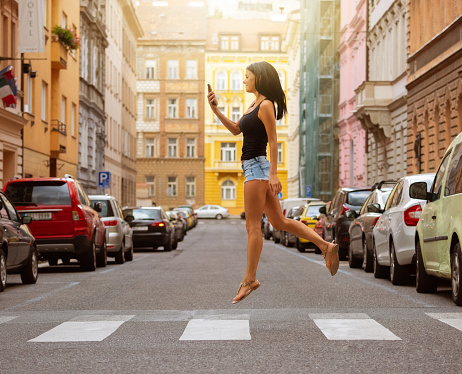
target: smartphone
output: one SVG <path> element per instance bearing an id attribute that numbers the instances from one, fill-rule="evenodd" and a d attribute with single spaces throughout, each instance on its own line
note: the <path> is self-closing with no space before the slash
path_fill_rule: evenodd
<path id="1" fill-rule="evenodd" d="M 212 93 L 212 88 L 210 84 L 207 84 L 209 94 L 211 91 Z M 217 102 L 215 98 L 212 102 L 212 104 L 216 106 L 217 104 Z"/>

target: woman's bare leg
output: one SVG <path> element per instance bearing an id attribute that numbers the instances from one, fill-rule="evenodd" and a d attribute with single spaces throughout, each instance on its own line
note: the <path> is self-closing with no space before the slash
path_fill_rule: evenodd
<path id="1" fill-rule="evenodd" d="M 245 183 L 244 188 L 244 199 L 245 209 L 246 227 L 248 235 L 247 254 L 247 262 L 246 271 L 244 276 L 243 283 L 248 283 L 256 280 L 257 269 L 263 245 L 263 241 L 261 231 L 261 221 L 266 199 L 268 187 L 268 181 L 258 180 L 253 180 Z M 240 289 L 234 300 L 238 300 L 251 288 L 251 284 Z"/>

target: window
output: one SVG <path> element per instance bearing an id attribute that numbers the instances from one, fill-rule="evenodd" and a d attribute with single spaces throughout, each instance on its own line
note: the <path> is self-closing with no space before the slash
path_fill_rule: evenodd
<path id="1" fill-rule="evenodd" d="M 195 60 L 187 60 L 186 73 L 186 79 L 196 79 L 197 77 L 197 61 Z"/>
<path id="2" fill-rule="evenodd" d="M 224 182 L 223 183 L 221 187 L 221 196 L 222 200 L 235 200 L 236 198 L 236 190 L 235 186 L 233 182 L 229 180 L 228 180 Z"/>
<path id="3" fill-rule="evenodd" d="M 195 177 L 186 177 L 186 195 L 187 197 L 191 197 L 195 196 Z"/>
<path id="4" fill-rule="evenodd" d="M 170 158 L 177 157 L 177 139 L 175 138 L 169 138 L 168 141 L 168 157 Z"/>
<path id="5" fill-rule="evenodd" d="M 178 100 L 176 99 L 168 99 L 168 118 L 177 118 L 178 112 Z"/>
<path id="6" fill-rule="evenodd" d="M 221 161 L 236 161 L 236 143 L 221 143 Z"/>
<path id="7" fill-rule="evenodd" d="M 197 118 L 197 100 L 195 99 L 187 99 L 186 102 L 186 117 L 189 118 Z"/>
<path id="8" fill-rule="evenodd" d="M 191 158 L 196 157 L 196 139 L 192 138 L 188 138 L 186 141 L 186 157 Z"/>
<path id="9" fill-rule="evenodd" d="M 145 157 L 155 157 L 155 139 L 153 138 L 146 138 L 145 141 Z"/>
<path id="10" fill-rule="evenodd" d="M 242 81 L 243 81 L 241 72 L 236 71 L 232 73 L 231 80 L 231 89 L 237 91 L 242 90 Z"/>
<path id="11" fill-rule="evenodd" d="M 220 106 L 217 108 L 221 111 L 219 112 L 225 113 L 226 108 L 224 106 Z M 221 123 L 221 122 L 217 116 L 215 119 L 217 125 L 220 125 Z"/>
<path id="12" fill-rule="evenodd" d="M 155 117 L 155 100 L 153 99 L 146 99 L 145 110 L 145 117 L 147 118 L 154 119 Z"/>
<path id="13" fill-rule="evenodd" d="M 146 185 L 147 183 L 148 197 L 152 197 L 155 196 L 155 181 L 154 176 L 146 176 L 145 179 Z"/>
<path id="14" fill-rule="evenodd" d="M 231 40 L 230 47 L 231 50 L 239 50 L 239 36 L 231 36 Z"/>
<path id="15" fill-rule="evenodd" d="M 167 196 L 173 196 L 171 197 L 177 196 L 177 177 L 168 177 Z"/>
<path id="16" fill-rule="evenodd" d="M 218 72 L 216 78 L 216 90 L 226 90 L 227 86 L 227 74 L 224 72 Z"/>
<path id="17" fill-rule="evenodd" d="M 169 60 L 168 63 L 168 79 L 178 79 L 178 60 Z"/>
<path id="18" fill-rule="evenodd" d="M 74 136 L 75 136 L 75 120 L 76 108 L 76 104 L 73 103 L 71 109 L 71 135 Z"/>
<path id="19" fill-rule="evenodd" d="M 443 180 L 443 176 L 444 176 L 449 158 L 450 153 L 447 153 L 446 156 L 441 163 L 437 173 L 436 173 L 431 191 L 431 192 L 436 195 L 434 197 L 437 201 L 440 197 L 441 188 Z"/>
<path id="20" fill-rule="evenodd" d="M 239 120 L 241 116 L 241 111 L 240 107 L 232 107 L 231 118 L 231 120 L 235 122 L 239 121 Z"/>
<path id="21" fill-rule="evenodd" d="M 220 47 L 221 45 L 221 50 L 229 50 L 229 36 L 221 36 L 221 40 Z"/>
<path id="22" fill-rule="evenodd" d="M 47 85 L 46 83 L 42 81 L 42 85 L 41 102 L 41 117 L 42 121 L 47 121 Z"/>
<path id="23" fill-rule="evenodd" d="M 280 40 L 279 36 L 262 36 L 261 39 L 261 50 L 270 51 L 278 51 L 280 47 Z"/>
<path id="24" fill-rule="evenodd" d="M 281 143 L 277 143 L 277 162 L 279 163 L 283 163 L 283 144 Z"/>
<path id="25" fill-rule="evenodd" d="M 62 97 L 61 112 L 61 121 L 64 125 L 66 122 L 66 99 L 63 95 Z"/>
<path id="26" fill-rule="evenodd" d="M 146 73 L 146 79 L 155 79 L 156 60 L 147 60 L 145 61 Z"/>
<path id="27" fill-rule="evenodd" d="M 457 194 L 462 193 L 462 142 L 455 148 L 453 155 L 449 168 L 445 191 L 445 196 Z"/>
<path id="28" fill-rule="evenodd" d="M 27 76 L 27 110 L 24 110 L 27 112 L 31 114 L 33 113 L 33 83 L 34 79 L 32 79 L 28 74 Z"/>

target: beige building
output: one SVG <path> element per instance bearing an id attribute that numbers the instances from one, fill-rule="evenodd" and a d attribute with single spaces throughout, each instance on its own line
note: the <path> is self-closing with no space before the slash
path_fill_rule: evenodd
<path id="1" fill-rule="evenodd" d="M 23 169 L 22 144 L 21 133 L 27 122 L 22 116 L 21 107 L 22 98 L 18 97 L 16 108 L 6 108 L 0 99 L 0 190 L 5 183 L 15 175 L 22 175 Z M 5 58 L 0 61 L 0 71 L 9 65 L 13 66 L 14 75 L 17 79 L 18 88 L 21 88 L 21 65 L 19 60 L 10 60 L 7 58 L 19 58 L 18 52 L 17 38 L 18 32 L 18 1 L 0 2 L 0 30 L 2 30 L 0 37 L 0 57 Z"/>
<path id="2" fill-rule="evenodd" d="M 204 204 L 204 108 L 205 100 L 204 63 L 206 12 L 205 3 L 178 0 L 174 2 L 139 2 L 137 13 L 145 34 L 138 42 L 137 55 L 137 183 L 137 205 L 160 205 L 167 209 L 183 204 L 192 205 L 198 207 Z"/>
<path id="3" fill-rule="evenodd" d="M 144 35 L 137 16 L 133 0 L 107 0 L 105 5 L 106 13 L 106 30 L 108 45 L 106 49 L 105 66 L 105 111 L 106 115 L 105 144 L 105 154 L 104 165 L 105 171 L 110 172 L 111 183 L 110 188 L 107 192 L 116 197 L 122 206 L 133 206 L 136 202 L 136 106 L 136 49 L 137 39 Z"/>

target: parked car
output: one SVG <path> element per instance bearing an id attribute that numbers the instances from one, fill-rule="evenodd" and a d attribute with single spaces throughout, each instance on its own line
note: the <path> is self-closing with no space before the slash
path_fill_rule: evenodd
<path id="1" fill-rule="evenodd" d="M 409 188 L 412 183 L 419 182 L 424 182 L 427 186 L 427 191 L 429 191 L 435 174 L 432 173 L 408 176 L 400 178 L 387 199 L 383 214 L 381 215 L 373 229 L 373 269 L 375 278 L 385 278 L 390 277 L 393 285 L 403 284 L 407 282 L 413 268 L 412 263 L 415 267 L 415 229 L 420 217 L 425 202 L 410 197 L 409 192 Z"/>
<path id="2" fill-rule="evenodd" d="M 196 211 L 198 218 L 213 218 L 217 219 L 228 218 L 229 216 L 229 212 L 227 208 L 222 207 L 218 205 L 204 205 L 199 208 Z"/>
<path id="3" fill-rule="evenodd" d="M 188 208 L 193 219 L 193 227 L 195 227 L 196 226 L 198 222 L 198 218 L 193 207 L 194 206 L 188 205 L 180 205 L 176 208 Z"/>
<path id="4" fill-rule="evenodd" d="M 24 284 L 32 284 L 36 283 L 38 276 L 38 253 L 35 243 L 35 239 L 27 226 L 33 219 L 29 216 L 21 217 L 17 212 L 13 205 L 4 193 L 0 192 L 0 224 L 3 228 L 0 232 L 0 293 L 5 289 L 7 280 L 7 273 L 19 273 Z"/>
<path id="5" fill-rule="evenodd" d="M 114 196 L 106 195 L 89 195 L 90 202 L 93 204 L 100 202 L 102 205 L 102 209 L 100 215 L 102 221 L 106 228 L 107 253 L 108 257 L 114 257 L 117 264 L 122 264 L 126 261 L 132 261 L 134 251 L 132 237 L 133 233 L 128 222 L 125 221 L 122 210 Z"/>
<path id="6" fill-rule="evenodd" d="M 298 207 L 313 201 L 319 201 L 319 199 L 315 198 L 287 198 L 289 199 L 280 200 L 281 208 L 282 212 L 285 217 L 287 217 L 289 212 L 290 208 L 294 207 Z M 279 243 L 281 241 L 282 237 L 282 232 L 278 230 L 273 230 L 273 234 L 272 236 L 275 243 Z"/>
<path id="7" fill-rule="evenodd" d="M 97 211 L 101 211 L 101 204 L 96 203 L 92 206 L 86 193 L 78 181 L 68 174 L 63 178 L 31 178 L 9 180 L 4 187 L 4 192 L 16 207 L 20 215 L 33 217 L 29 228 L 36 240 L 37 249 L 41 260 L 47 260 L 50 265 L 56 265 L 60 257 L 66 263 L 73 258 L 79 260 L 82 270 L 93 271 L 99 266 L 104 267 L 107 263 L 107 251 L 105 231 L 105 227 L 101 220 Z"/>
<path id="8" fill-rule="evenodd" d="M 127 208 L 122 211 L 125 218 L 130 225 L 133 231 L 133 241 L 134 247 L 151 247 L 155 249 L 162 245 L 165 251 L 170 251 L 177 248 L 177 242 L 174 225 L 170 221 L 164 210 L 160 207 L 140 207 L 136 208 Z"/>
<path id="9" fill-rule="evenodd" d="M 281 243 L 285 246 L 287 247 L 291 247 L 295 244 L 297 239 L 296 235 L 293 234 L 286 231 L 281 231 Z M 289 214 L 288 212 L 287 218 L 296 220 L 300 220 L 301 215 L 306 205 L 301 205 L 303 206 L 296 206 L 289 209 Z"/>
<path id="10" fill-rule="evenodd" d="M 303 210 L 301 214 L 300 221 L 304 224 L 316 231 L 315 227 L 319 220 L 321 215 L 320 210 L 323 207 L 327 204 L 321 201 L 313 202 L 306 205 Z M 296 237 L 296 243 L 297 249 L 301 252 L 305 252 L 306 249 L 311 247 L 315 249 L 315 253 L 321 253 L 320 249 L 316 246 L 310 241 L 306 239 Z"/>
<path id="11" fill-rule="evenodd" d="M 354 217 L 347 217 L 345 213 L 349 210 L 354 210 L 358 212 L 371 192 L 371 188 L 350 187 L 352 188 L 343 187 L 337 190 L 328 212 L 322 207 L 319 212 L 327 214 L 324 224 L 324 240 L 331 242 L 335 241 L 339 246 L 339 257 L 343 260 L 347 259 L 349 247 L 349 227 Z"/>
<path id="12" fill-rule="evenodd" d="M 350 241 L 349 245 L 348 260 L 350 268 L 356 268 L 363 267 L 366 272 L 373 272 L 372 231 L 383 211 L 388 197 L 397 181 L 382 181 L 373 186 L 371 193 L 363 205 L 359 213 L 354 210 L 347 211 L 346 216 L 355 218 L 350 225 L 349 230 Z M 383 187 L 387 185 L 390 187 Z"/>
<path id="13" fill-rule="evenodd" d="M 181 242 L 184 240 L 185 232 L 185 228 L 182 220 L 178 218 L 178 216 L 179 212 L 175 211 L 167 211 L 166 213 L 170 220 L 170 222 L 172 222 L 175 227 L 175 232 L 177 240 L 177 242 Z"/>
<path id="14" fill-rule="evenodd" d="M 173 211 L 176 215 L 178 220 L 183 224 L 183 231 L 185 237 L 189 228 L 188 225 L 188 221 L 186 212 L 177 211 Z"/>
<path id="15" fill-rule="evenodd" d="M 189 230 L 193 228 L 194 224 L 194 219 L 191 214 L 191 211 L 187 208 L 175 208 L 174 211 L 180 212 L 187 223 L 187 230 Z"/>
<path id="16" fill-rule="evenodd" d="M 273 230 L 273 228 L 268 218 L 265 214 L 263 214 L 262 219 L 262 233 L 263 237 L 267 240 L 271 239 Z"/>
<path id="17" fill-rule="evenodd" d="M 330 201 L 326 203 L 325 209 L 321 207 L 320 210 L 320 215 L 318 220 L 314 227 L 315 232 L 319 235 L 324 239 L 324 225 L 326 217 L 325 211 L 329 211 L 331 203 L 331 201 Z M 317 248 L 315 248 L 315 253 L 321 254 L 322 252 Z"/>
<path id="18" fill-rule="evenodd" d="M 427 201 L 416 229 L 415 243 L 416 255 L 416 286 L 417 292 L 437 292 L 437 278 L 451 280 L 452 297 L 456 305 L 462 306 L 462 255 L 461 251 L 462 223 L 462 133 L 456 137 L 448 148 L 443 158 L 432 184 L 431 189 L 428 193 L 423 182 L 417 182 L 410 185 L 410 197 Z"/>

